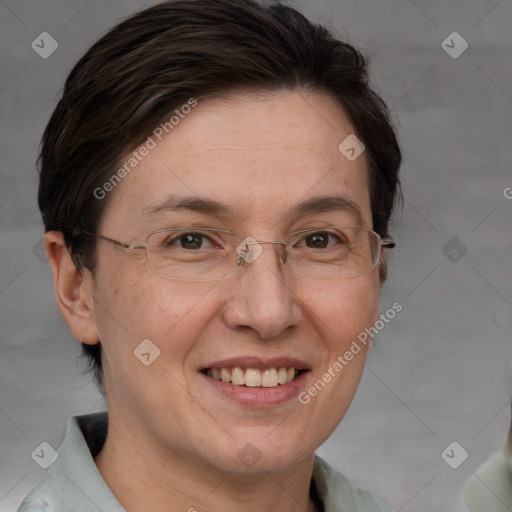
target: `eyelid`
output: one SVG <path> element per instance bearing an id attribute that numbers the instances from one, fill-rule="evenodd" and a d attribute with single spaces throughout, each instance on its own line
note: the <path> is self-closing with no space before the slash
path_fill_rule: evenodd
<path id="1" fill-rule="evenodd" d="M 330 239 L 334 238 L 338 241 L 345 243 L 342 234 L 335 231 L 335 226 L 327 226 L 327 227 L 307 229 L 303 230 L 296 231 L 288 236 L 287 240 L 292 246 L 302 241 L 311 234 L 320 233 L 327 233 Z"/>
<path id="2" fill-rule="evenodd" d="M 178 226 L 174 228 L 165 228 L 152 232 L 150 236 L 159 234 L 165 236 L 160 240 L 159 244 L 167 244 L 169 247 L 176 246 L 182 236 L 197 234 L 201 239 L 202 244 L 219 245 L 224 244 L 223 235 L 232 234 L 238 239 L 242 240 L 241 236 L 228 230 L 221 228 L 198 226 Z M 238 241 L 234 242 L 238 244 Z"/>
<path id="3" fill-rule="evenodd" d="M 156 230 L 151 233 L 152 235 L 161 232 L 166 231 L 181 230 L 171 236 L 176 237 L 182 235 L 193 233 L 199 233 L 205 237 L 209 237 L 208 233 L 218 233 L 220 237 L 224 233 L 230 233 L 236 235 L 242 240 L 251 235 L 242 235 L 230 229 L 218 227 L 210 225 L 193 225 L 185 226 L 181 224 L 180 226 L 167 227 Z M 288 235 L 283 237 L 283 240 L 292 238 L 298 235 L 319 232 L 329 232 L 331 235 L 340 237 L 340 235 L 335 232 L 339 229 L 339 225 L 328 224 L 330 225 L 319 226 L 315 226 L 293 231 Z M 358 226 L 350 226 L 351 229 L 365 229 Z"/>
<path id="4" fill-rule="evenodd" d="M 318 232 L 334 230 L 339 227 L 335 225 L 328 225 L 326 226 L 314 226 L 310 228 L 307 228 L 299 230 L 294 231 L 287 237 L 292 237 L 299 234 L 311 232 Z"/>
<path id="5" fill-rule="evenodd" d="M 169 228 L 169 231 L 165 232 L 166 236 L 165 240 L 177 240 L 181 237 L 187 235 L 197 235 L 204 238 L 211 238 L 217 234 L 219 230 L 211 230 L 205 231 L 204 229 L 198 228 L 183 229 L 175 231 L 171 228 Z"/>

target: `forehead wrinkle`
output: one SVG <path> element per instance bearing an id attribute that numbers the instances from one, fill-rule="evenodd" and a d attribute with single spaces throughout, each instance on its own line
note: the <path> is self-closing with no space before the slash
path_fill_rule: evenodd
<path id="1" fill-rule="evenodd" d="M 245 150 L 249 148 L 260 149 L 278 149 L 282 150 L 284 148 L 299 148 L 309 150 L 315 150 L 324 153 L 330 153 L 332 149 L 319 146 L 314 146 L 310 144 L 292 143 L 284 143 L 280 144 L 272 143 L 266 144 L 238 144 L 240 145 L 232 144 L 215 144 L 204 146 L 200 148 L 196 148 L 190 151 L 175 152 L 175 156 L 189 156 L 208 151 L 225 150 Z M 196 139 L 195 143 L 197 143 Z"/>

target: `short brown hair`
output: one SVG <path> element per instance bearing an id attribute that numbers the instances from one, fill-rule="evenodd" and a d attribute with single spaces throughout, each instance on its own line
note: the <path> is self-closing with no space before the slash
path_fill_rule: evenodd
<path id="1" fill-rule="evenodd" d="M 369 182 L 373 228 L 381 236 L 388 236 L 388 226 L 396 196 L 401 193 L 398 177 L 401 154 L 386 104 L 369 86 L 366 61 L 362 54 L 351 45 L 338 39 L 324 27 L 312 23 L 295 9 L 278 4 L 264 7 L 251 0 L 170 0 L 139 12 L 118 24 L 91 47 L 70 72 L 62 96 L 44 132 L 39 160 L 40 178 L 38 201 L 46 231 L 61 230 L 78 270 L 94 268 L 94 238 L 77 235 L 76 226 L 95 234 L 107 201 L 97 199 L 94 194 L 112 175 L 122 157 L 135 148 L 174 110 L 193 98 L 239 90 L 269 91 L 283 89 L 326 92 L 336 99 L 348 115 L 358 136 L 365 145 L 369 169 Z M 84 354 L 89 358 L 98 383 L 103 387 L 100 343 L 93 346 L 82 344 Z M 386 277 L 384 265 L 380 277 Z"/>

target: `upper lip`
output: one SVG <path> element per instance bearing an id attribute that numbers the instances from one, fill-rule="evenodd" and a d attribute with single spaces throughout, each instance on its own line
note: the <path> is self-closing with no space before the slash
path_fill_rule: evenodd
<path id="1" fill-rule="evenodd" d="M 288 368 L 292 367 L 301 370 L 306 370 L 310 368 L 305 361 L 299 359 L 288 357 L 269 358 L 251 357 L 232 357 L 234 358 L 225 359 L 213 362 L 201 368 L 203 370 L 215 368 L 229 368 L 238 367 L 258 369 L 263 370 L 271 368 L 277 368 L 284 367 Z"/>

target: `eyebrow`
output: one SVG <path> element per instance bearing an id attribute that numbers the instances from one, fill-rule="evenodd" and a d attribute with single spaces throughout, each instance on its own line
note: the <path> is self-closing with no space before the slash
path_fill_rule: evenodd
<path id="1" fill-rule="evenodd" d="M 237 215 L 235 211 L 230 207 L 220 202 L 204 197 L 197 196 L 193 197 L 182 197 L 171 195 L 162 202 L 156 205 L 145 208 L 141 214 L 145 217 L 167 211 L 189 210 L 221 218 L 235 219 Z M 316 196 L 298 204 L 293 207 L 284 215 L 283 220 L 288 221 L 313 213 L 326 213 L 336 211 L 343 211 L 349 213 L 355 217 L 361 226 L 363 223 L 363 218 L 361 208 L 354 202 L 342 196 L 337 195 L 335 196 Z"/>
<path id="2" fill-rule="evenodd" d="M 142 213 L 144 217 L 165 211 L 175 211 L 183 209 L 187 209 L 195 212 L 207 214 L 219 217 L 235 217 L 235 212 L 227 206 L 217 201 L 208 198 L 196 196 L 197 197 L 181 197 L 171 195 L 166 200 L 159 204 L 145 208 Z"/>
<path id="3" fill-rule="evenodd" d="M 336 211 L 343 211 L 354 215 L 361 226 L 363 223 L 363 217 L 360 207 L 352 201 L 342 196 L 335 195 L 337 196 L 318 196 L 311 198 L 304 202 L 300 203 L 295 206 L 285 214 L 284 219 L 289 220 L 312 213 L 326 213 Z"/>

